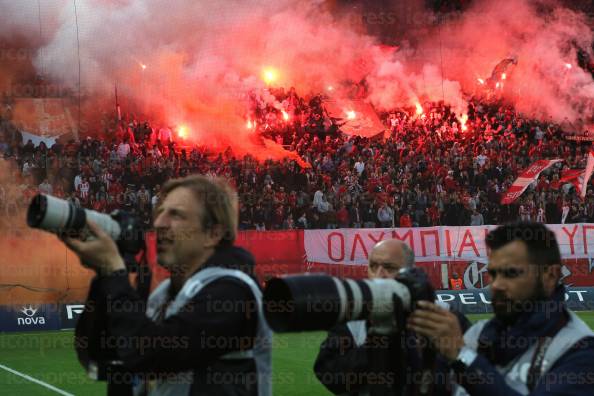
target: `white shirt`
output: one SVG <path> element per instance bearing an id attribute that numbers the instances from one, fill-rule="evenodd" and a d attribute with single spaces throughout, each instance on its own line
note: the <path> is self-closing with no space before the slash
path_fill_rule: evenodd
<path id="1" fill-rule="evenodd" d="M 321 201 L 317 206 L 318 211 L 321 213 L 325 213 L 329 211 L 331 207 L 329 202 L 325 201 Z"/>
<path id="2" fill-rule="evenodd" d="M 24 163 L 22 173 L 26 176 L 30 175 L 30 171 L 33 167 L 28 161 Z"/>
<path id="3" fill-rule="evenodd" d="M 487 156 L 480 154 L 480 155 L 476 157 L 476 161 L 480 166 L 484 166 L 485 162 L 486 164 Z"/>
<path id="4" fill-rule="evenodd" d="M 562 208 L 562 218 L 561 223 L 564 224 L 565 224 L 566 219 L 568 215 L 570 209 L 569 206 L 565 205 Z"/>
<path id="5" fill-rule="evenodd" d="M 477 226 L 484 225 L 484 219 L 481 213 L 477 213 L 476 215 L 472 214 L 471 217 L 471 221 L 470 225 L 473 226 Z"/>
<path id="6" fill-rule="evenodd" d="M 544 213 L 544 209 L 539 207 L 536 219 L 537 222 L 544 223 L 545 219 Z"/>
<path id="7" fill-rule="evenodd" d="M 323 193 L 321 190 L 318 190 L 314 193 L 313 206 L 318 207 L 319 205 L 322 201 Z"/>
<path id="8" fill-rule="evenodd" d="M 75 191 L 78 191 L 79 189 L 79 185 L 81 184 L 82 180 L 82 178 L 80 174 L 76 176 L 75 175 L 74 182 L 74 187 Z"/>
<path id="9" fill-rule="evenodd" d="M 151 199 L 151 205 L 153 209 L 157 206 L 159 199 L 158 195 L 156 193 Z"/>
<path id="10" fill-rule="evenodd" d="M 393 220 L 393 211 L 390 207 L 386 206 L 382 206 L 378 211 L 377 216 L 379 221 L 382 222 L 388 222 Z"/>
<path id="11" fill-rule="evenodd" d="M 130 145 L 127 143 L 123 143 L 123 142 L 118 145 L 117 152 L 120 159 L 125 159 L 128 155 L 130 152 Z"/>
<path id="12" fill-rule="evenodd" d="M 359 161 L 355 163 L 354 168 L 357 172 L 360 176 L 364 170 L 365 166 L 366 165 L 362 162 L 359 162 Z"/>

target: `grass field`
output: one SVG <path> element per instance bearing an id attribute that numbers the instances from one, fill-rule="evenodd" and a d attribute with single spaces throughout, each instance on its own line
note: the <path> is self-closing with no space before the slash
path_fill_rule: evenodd
<path id="1" fill-rule="evenodd" d="M 40 333 L 14 333 L 0 334 L 0 395 L 5 396 L 13 395 L 24 396 L 51 395 L 82 395 L 86 396 L 105 395 L 106 391 L 105 384 L 92 381 L 88 379 L 78 363 L 73 347 L 73 337 L 72 330 Z M 274 395 L 287 396 L 305 395 L 312 396 L 329 394 L 317 381 L 311 370 L 320 344 L 326 334 L 320 332 L 312 333 L 288 334 L 275 335 L 273 352 L 274 388 Z M 594 312 L 583 312 L 578 315 L 594 329 Z M 477 320 L 489 315 L 471 315 L 471 320 Z M 37 380 L 56 388 L 52 389 L 35 382 Z M 29 376 L 25 379 L 22 375 Z"/>

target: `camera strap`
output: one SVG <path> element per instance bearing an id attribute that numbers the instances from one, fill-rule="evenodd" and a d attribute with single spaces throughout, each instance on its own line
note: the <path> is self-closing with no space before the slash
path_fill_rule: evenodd
<path id="1" fill-rule="evenodd" d="M 555 335 L 568 323 L 568 317 L 564 313 L 557 322 L 556 326 L 544 335 L 539 337 L 532 360 L 527 376 L 527 386 L 531 393 L 540 378 L 545 355 L 552 342 Z"/>
<path id="2" fill-rule="evenodd" d="M 152 279 L 152 273 L 148 264 L 147 253 L 145 248 L 139 254 L 137 269 L 136 290 L 143 302 L 147 302 L 150 294 L 151 283 Z"/>

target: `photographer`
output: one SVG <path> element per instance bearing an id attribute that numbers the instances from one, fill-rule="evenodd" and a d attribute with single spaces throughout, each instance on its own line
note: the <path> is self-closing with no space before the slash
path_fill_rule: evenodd
<path id="1" fill-rule="evenodd" d="M 587 325 L 564 305 L 565 287 L 560 283 L 561 267 L 560 251 L 554 233 L 541 224 L 524 222 L 499 227 L 487 235 L 486 241 L 489 257 L 489 273 L 492 280 L 491 289 L 494 318 L 478 322 L 464 333 L 452 314 L 429 302 L 419 302 L 420 307 L 409 317 L 408 328 L 428 337 L 439 351 L 448 359 L 456 375 L 458 385 L 453 394 L 459 396 L 531 395 L 535 396 L 554 395 L 581 396 L 592 395 L 594 388 L 594 334 Z"/>
<path id="2" fill-rule="evenodd" d="M 423 345 L 427 346 L 427 341 L 419 338 L 411 332 L 404 331 L 399 334 L 396 343 L 389 341 L 393 335 L 378 334 L 374 331 L 373 324 L 360 320 L 336 326 L 328 333 L 328 337 L 322 343 L 314 368 L 317 377 L 326 388 L 335 394 L 346 395 L 369 395 L 374 393 L 370 388 L 377 386 L 384 389 L 390 389 L 389 394 L 413 395 L 420 394 L 444 395 L 450 393 L 446 388 L 446 365 L 439 357 L 429 356 Z M 392 239 L 382 241 L 376 244 L 369 255 L 368 278 L 394 278 L 400 269 L 414 267 L 414 253 L 406 244 L 399 240 Z M 388 354 L 390 359 L 386 368 L 374 361 L 378 351 L 382 354 Z M 422 378 L 426 381 L 428 377 L 424 376 L 425 371 L 435 379 L 425 386 L 429 393 L 420 393 Z M 469 322 L 461 314 L 459 318 L 461 328 L 469 327 Z"/>
<path id="3" fill-rule="evenodd" d="M 156 208 L 153 223 L 157 238 L 157 262 L 170 272 L 170 278 L 161 283 L 151 294 L 146 305 L 130 284 L 125 265 L 113 240 L 91 221 L 88 226 L 95 238 L 88 240 L 63 238 L 64 243 L 80 257 L 82 264 L 98 272 L 92 282 L 89 297 L 93 304 L 88 303 L 76 331 L 92 335 L 96 323 L 84 323 L 85 314 L 94 310 L 96 315 L 103 315 L 108 330 L 99 339 L 89 336 L 89 351 L 109 347 L 114 348 L 121 367 L 107 368 L 108 382 L 117 385 L 134 385 L 134 395 L 270 395 L 270 349 L 271 333 L 262 315 L 260 288 L 249 275 L 253 272 L 253 257 L 247 251 L 233 246 L 237 225 L 237 197 L 225 182 L 200 176 L 192 176 L 169 181 L 162 187 L 162 199 Z"/>

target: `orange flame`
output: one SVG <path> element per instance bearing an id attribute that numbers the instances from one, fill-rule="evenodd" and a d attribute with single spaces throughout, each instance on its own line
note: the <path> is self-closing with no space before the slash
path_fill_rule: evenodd
<path id="1" fill-rule="evenodd" d="M 180 125 L 178 128 L 178 135 L 181 139 L 185 139 L 188 137 L 189 129 L 186 125 Z"/>
<path id="2" fill-rule="evenodd" d="M 461 129 L 462 131 L 466 131 L 468 128 L 466 124 L 468 120 L 468 116 L 467 114 L 463 114 L 460 120 L 461 125 Z"/>
<path id="3" fill-rule="evenodd" d="M 275 82 L 278 78 L 278 71 L 272 67 L 268 67 L 263 69 L 262 74 L 262 78 L 267 85 L 269 85 Z"/>
<path id="4" fill-rule="evenodd" d="M 415 105 L 416 109 L 416 114 L 418 115 L 422 115 L 424 112 L 424 110 L 420 103 L 416 103 Z"/>

